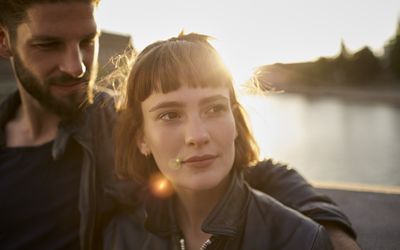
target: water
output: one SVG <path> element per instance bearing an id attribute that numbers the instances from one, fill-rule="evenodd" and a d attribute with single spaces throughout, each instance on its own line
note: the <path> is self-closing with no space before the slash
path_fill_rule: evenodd
<path id="1" fill-rule="evenodd" d="M 252 125 L 263 155 L 287 163 L 297 170 L 307 178 L 312 180 L 345 183 L 356 183 L 380 185 L 400 186 L 400 104 L 385 102 L 372 102 L 365 100 L 353 100 L 334 97 L 311 97 L 295 94 L 281 94 L 262 97 L 244 97 L 242 101 L 249 112 Z"/>

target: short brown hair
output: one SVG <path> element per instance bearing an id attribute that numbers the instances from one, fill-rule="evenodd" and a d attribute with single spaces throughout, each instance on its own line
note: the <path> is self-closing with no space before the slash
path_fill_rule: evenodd
<path id="1" fill-rule="evenodd" d="M 152 156 L 146 157 L 141 153 L 136 143 L 143 127 L 143 116 L 141 108 L 141 103 L 154 92 L 166 93 L 178 89 L 182 86 L 195 87 L 225 87 L 229 89 L 232 108 L 238 134 L 235 143 L 235 152 L 234 169 L 240 170 L 258 160 L 258 147 L 249 128 L 244 111 L 238 101 L 233 86 L 232 76 L 222 62 L 217 52 L 208 42 L 208 36 L 193 33 L 185 35 L 181 34 L 177 37 L 168 40 L 156 42 L 145 48 L 137 57 L 130 71 L 127 82 L 122 87 L 122 97 L 125 98 L 114 133 L 116 145 L 116 171 L 119 176 L 125 178 L 131 178 L 145 183 L 151 175 L 159 171 Z"/>
<path id="2" fill-rule="evenodd" d="M 0 0 L 0 25 L 8 29 L 8 32 L 10 32 L 12 38 L 15 38 L 16 33 L 16 29 L 18 25 L 22 23 L 26 17 L 28 9 L 37 4 L 48 3 L 55 3 L 78 2 L 83 2 L 93 4 L 96 6 L 99 4 L 100 0 Z"/>

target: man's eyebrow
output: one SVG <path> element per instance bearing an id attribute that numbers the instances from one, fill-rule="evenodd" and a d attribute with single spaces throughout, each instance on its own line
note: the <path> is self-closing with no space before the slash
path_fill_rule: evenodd
<path id="1" fill-rule="evenodd" d="M 101 31 L 98 31 L 90 33 L 83 38 L 85 39 L 90 39 L 98 37 L 101 35 Z"/>
<path id="2" fill-rule="evenodd" d="M 49 35 L 36 35 L 34 36 L 30 39 L 28 40 L 33 41 L 51 41 L 62 40 L 58 37 Z"/>
<path id="3" fill-rule="evenodd" d="M 29 40 L 34 41 L 61 41 L 62 39 L 61 37 L 49 35 L 35 35 Z M 96 32 L 92 32 L 82 37 L 82 40 L 92 39 L 100 36 L 100 31 L 94 31 Z"/>

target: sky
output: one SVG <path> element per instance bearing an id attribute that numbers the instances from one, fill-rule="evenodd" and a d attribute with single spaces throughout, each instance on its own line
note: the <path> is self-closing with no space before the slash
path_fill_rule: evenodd
<path id="1" fill-rule="evenodd" d="M 378 55 L 382 55 L 384 44 L 394 35 L 400 15 L 400 0 L 219 0 L 147 0 L 143 1 L 127 0 L 101 0 L 97 15 L 99 25 L 103 30 L 130 35 L 136 48 L 140 50 L 154 41 L 176 36 L 183 29 L 186 33 L 195 32 L 206 34 L 214 37 L 213 44 L 218 50 L 238 82 L 246 80 L 257 66 L 279 62 L 286 63 L 317 60 L 320 56 L 329 57 L 334 56 L 340 51 L 340 44 L 342 39 L 350 52 L 354 52 L 367 45 Z"/>

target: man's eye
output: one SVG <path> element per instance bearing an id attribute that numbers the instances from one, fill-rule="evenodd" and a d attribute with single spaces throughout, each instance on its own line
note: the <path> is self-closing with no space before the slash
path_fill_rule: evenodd
<path id="1" fill-rule="evenodd" d="M 167 113 L 162 113 L 159 117 L 160 120 L 170 121 L 172 120 L 176 120 L 180 118 L 180 115 L 176 112 L 165 112 Z"/>
<path id="2" fill-rule="evenodd" d="M 59 44 L 55 42 L 47 42 L 45 43 L 38 43 L 33 45 L 36 47 L 42 49 L 52 49 L 57 48 Z"/>

